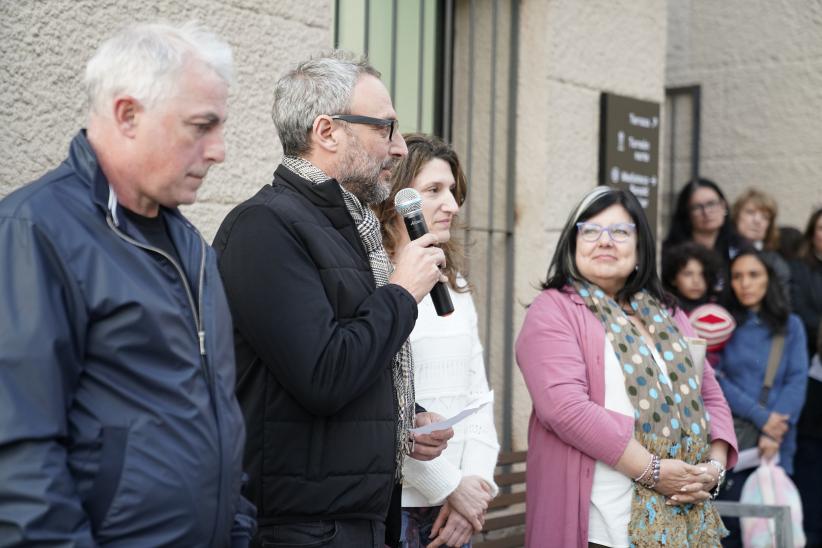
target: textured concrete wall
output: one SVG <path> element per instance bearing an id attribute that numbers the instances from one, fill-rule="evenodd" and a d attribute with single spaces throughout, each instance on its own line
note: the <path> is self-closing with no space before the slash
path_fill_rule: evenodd
<path id="1" fill-rule="evenodd" d="M 780 206 L 779 223 L 803 227 L 813 207 L 822 205 L 822 31 L 822 2 L 812 0 L 791 2 L 764 0 L 734 0 L 719 2 L 707 0 L 679 0 L 669 3 L 668 23 L 669 33 L 666 84 L 670 86 L 700 84 L 702 96 L 701 174 L 717 181 L 731 201 L 749 186 L 756 186 L 774 195 Z"/>
<path id="2" fill-rule="evenodd" d="M 198 21 L 226 39 L 234 49 L 236 82 L 231 91 L 226 132 L 227 162 L 212 169 L 201 191 L 198 204 L 186 208 L 186 213 L 209 241 L 230 208 L 268 182 L 282 152 L 270 116 L 273 84 L 278 76 L 299 60 L 331 47 L 333 33 L 331 0 L 282 0 L 261 2 L 254 0 L 203 0 L 147 2 L 80 0 L 18 1 L 0 2 L 0 128 L 0 148 L 5 154 L 0 166 L 0 197 L 56 166 L 65 157 L 68 143 L 77 130 L 85 124 L 86 107 L 82 79 L 85 64 L 101 41 L 116 29 L 136 21 Z"/>
<path id="3" fill-rule="evenodd" d="M 468 276 L 474 287 L 474 297 L 479 319 L 479 333 L 484 347 L 490 385 L 496 391 L 495 412 L 497 428 L 502 439 L 504 434 L 503 411 L 506 402 L 504 397 L 505 327 L 504 306 L 508 297 L 505 285 L 506 228 L 507 188 L 506 182 L 508 133 L 512 116 L 509 112 L 511 31 L 511 3 L 504 1 L 463 1 L 456 2 L 455 27 L 452 134 L 455 147 L 460 156 L 469 181 L 467 203 L 461 212 L 462 220 L 473 229 L 467 236 Z"/>
<path id="4" fill-rule="evenodd" d="M 664 101 L 666 32 L 666 3 L 655 0 L 593 0 L 586 2 L 567 0 L 523 0 L 520 27 L 520 62 L 517 127 L 515 306 L 514 330 L 519 331 L 525 312 L 524 305 L 531 302 L 537 293 L 535 286 L 544 278 L 560 231 L 571 209 L 585 192 L 597 185 L 600 92 L 606 91 L 658 102 Z M 521 448 L 527 445 L 527 424 L 531 403 L 518 371 L 515 375 L 514 446 Z"/>

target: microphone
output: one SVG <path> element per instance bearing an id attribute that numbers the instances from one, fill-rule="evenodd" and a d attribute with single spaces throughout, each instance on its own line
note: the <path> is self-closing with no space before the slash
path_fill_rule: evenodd
<path id="1" fill-rule="evenodd" d="M 409 237 L 413 241 L 428 233 L 428 228 L 421 210 L 421 198 L 418 192 L 412 188 L 404 188 L 397 193 L 394 201 L 395 209 L 403 217 Z M 446 284 L 440 281 L 435 284 L 429 293 L 431 297 L 436 311 L 439 316 L 448 316 L 455 310 Z"/>

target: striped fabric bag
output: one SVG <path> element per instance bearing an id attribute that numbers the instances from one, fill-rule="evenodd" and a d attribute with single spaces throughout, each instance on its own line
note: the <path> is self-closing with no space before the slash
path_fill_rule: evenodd
<path id="1" fill-rule="evenodd" d="M 740 503 L 767 505 L 790 506 L 794 547 L 799 548 L 805 547 L 806 539 L 802 525 L 803 520 L 801 499 L 797 488 L 782 468 L 776 464 L 775 460 L 767 461 L 763 460 L 759 467 L 748 477 L 741 491 Z M 773 519 L 749 517 L 740 519 L 743 543 L 744 548 L 768 548 L 776 546 L 775 541 L 775 525 Z"/>

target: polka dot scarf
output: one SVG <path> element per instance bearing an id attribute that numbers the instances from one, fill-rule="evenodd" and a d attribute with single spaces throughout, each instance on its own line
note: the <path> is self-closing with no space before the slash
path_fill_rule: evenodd
<path id="1" fill-rule="evenodd" d="M 626 391 L 635 411 L 635 438 L 650 452 L 664 459 L 677 459 L 693 464 L 705 461 L 709 450 L 710 415 L 704 408 L 700 388 L 702 380 L 693 364 L 687 343 L 669 313 L 645 291 L 634 294 L 627 306 L 628 313 L 641 319 L 653 339 L 649 341 L 636 329 L 621 306 L 595 285 L 574 281 L 572 285 L 590 310 L 602 324 L 624 374 Z M 666 506 L 665 497 L 634 482 L 629 535 L 632 546 L 718 546 L 725 530 L 718 514 L 710 501 L 696 505 Z M 665 362 L 666 371 L 662 370 L 653 357 L 651 346 Z"/>

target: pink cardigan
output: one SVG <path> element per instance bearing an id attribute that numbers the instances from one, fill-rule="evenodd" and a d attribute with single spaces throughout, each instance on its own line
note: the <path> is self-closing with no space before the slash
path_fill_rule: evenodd
<path id="1" fill-rule="evenodd" d="M 619 460 L 634 432 L 634 418 L 604 409 L 604 364 L 605 332 L 600 322 L 587 308 L 577 294 L 552 289 L 543 291 L 530 306 L 516 344 L 516 357 L 533 402 L 529 426 L 529 445 L 527 463 L 526 546 L 535 548 L 557 546 L 586 548 L 588 543 L 589 508 L 595 462 L 599 460 L 613 467 Z M 730 411 L 710 365 L 705 363 L 702 392 L 705 407 L 711 415 L 711 440 L 726 440 L 733 448 L 728 456 L 728 469 L 737 461 L 736 443 Z M 693 331 L 684 313 L 679 309 L 674 317 L 683 334 L 693 336 Z"/>

